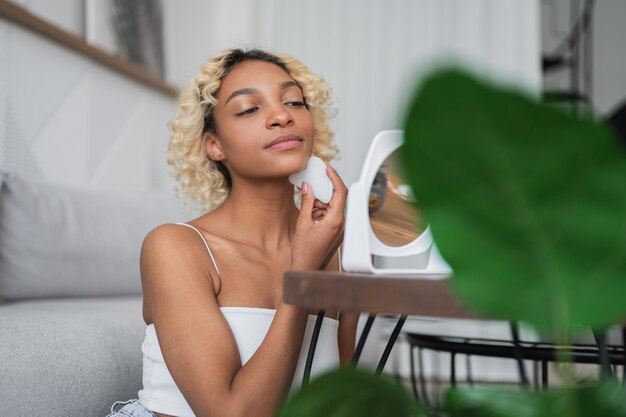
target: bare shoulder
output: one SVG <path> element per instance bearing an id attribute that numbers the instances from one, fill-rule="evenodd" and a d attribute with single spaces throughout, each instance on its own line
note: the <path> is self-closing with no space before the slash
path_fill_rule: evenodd
<path id="1" fill-rule="evenodd" d="M 163 304 L 165 298 L 170 299 L 181 293 L 176 288 L 192 288 L 207 297 L 215 297 L 215 291 L 212 276 L 206 261 L 207 254 L 203 244 L 196 232 L 189 227 L 173 224 L 163 224 L 151 230 L 145 237 L 141 248 L 140 259 L 140 271 L 142 287 L 144 298 L 144 319 L 148 324 L 152 322 L 155 314 L 155 307 L 157 303 Z"/>
<path id="2" fill-rule="evenodd" d="M 149 262 L 156 262 L 162 265 L 164 263 L 183 263 L 189 266 L 199 264 L 197 254 L 199 245 L 197 232 L 188 227 L 169 223 L 163 224 L 153 229 L 147 234 L 142 243 L 140 261 L 142 265 Z"/>
<path id="3" fill-rule="evenodd" d="M 145 237 L 142 246 L 142 252 L 145 250 L 152 251 L 163 247 L 173 243 L 177 240 L 180 241 L 185 241 L 185 234 L 182 226 L 170 223 L 166 223 L 158 226 L 150 231 Z"/>
<path id="4" fill-rule="evenodd" d="M 182 224 L 166 223 L 156 227 L 149 232 L 144 239 L 144 245 L 147 241 L 148 243 L 170 241 L 177 241 L 178 244 L 182 241 L 189 240 L 189 237 L 197 236 L 197 232 L 191 228 Z M 186 224 L 194 226 L 193 222 L 187 222 Z"/>

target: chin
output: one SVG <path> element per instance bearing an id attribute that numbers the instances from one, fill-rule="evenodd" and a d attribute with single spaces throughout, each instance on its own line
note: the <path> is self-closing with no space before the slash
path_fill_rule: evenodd
<path id="1" fill-rule="evenodd" d="M 306 168 L 306 160 L 300 164 L 295 165 L 287 167 L 286 167 L 285 171 L 285 175 L 289 175 L 302 171 Z"/>
<path id="2" fill-rule="evenodd" d="M 287 176 L 305 169 L 310 157 L 313 153 L 311 151 L 303 150 L 296 152 L 289 151 L 276 155 L 277 154 L 272 155 L 271 160 L 266 161 L 267 166 L 271 168 L 267 171 L 271 171 L 275 174 L 271 176 Z"/>
<path id="3" fill-rule="evenodd" d="M 295 155 L 294 153 L 293 158 L 285 158 L 280 165 L 282 165 L 282 169 L 284 169 L 287 175 L 288 175 L 304 170 L 306 167 L 311 154 L 305 153 L 302 153 Z"/>
<path id="4" fill-rule="evenodd" d="M 302 159 L 301 159 L 300 163 L 294 172 L 298 172 L 304 170 L 306 167 L 310 157 L 311 157 L 312 153 L 307 153 L 309 154 L 302 155 Z"/>

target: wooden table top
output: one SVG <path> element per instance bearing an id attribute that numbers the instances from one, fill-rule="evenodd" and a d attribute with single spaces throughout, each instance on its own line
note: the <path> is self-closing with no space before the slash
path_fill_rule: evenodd
<path id="1" fill-rule="evenodd" d="M 419 278 L 409 275 L 376 275 L 330 271 L 309 271 L 295 272 L 285 272 L 284 281 L 283 298 L 286 303 L 305 308 L 320 309 L 337 309 L 351 312 L 385 314 L 401 314 L 450 318 L 479 318 L 479 316 L 463 306 L 452 292 L 447 279 L 440 280 Z"/>

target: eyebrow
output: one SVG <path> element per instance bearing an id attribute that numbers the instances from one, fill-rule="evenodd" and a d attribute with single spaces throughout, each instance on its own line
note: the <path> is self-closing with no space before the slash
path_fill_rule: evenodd
<path id="1" fill-rule="evenodd" d="M 226 105 L 229 101 L 235 97 L 242 95 L 251 94 L 258 94 L 260 90 L 253 88 L 244 88 L 235 91 L 229 96 L 224 105 Z M 285 89 L 295 86 L 295 87 L 299 87 L 297 83 L 293 81 L 286 81 L 280 84 L 280 88 L 284 90 Z"/>

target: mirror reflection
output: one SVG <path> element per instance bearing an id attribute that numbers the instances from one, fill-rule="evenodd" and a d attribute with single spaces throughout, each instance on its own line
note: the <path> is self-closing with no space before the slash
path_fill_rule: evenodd
<path id="1" fill-rule="evenodd" d="M 416 239 L 427 226 L 424 221 L 419 210 L 419 206 L 411 191 L 409 184 L 403 177 L 400 167 L 399 150 L 396 150 L 387 157 L 379 169 L 370 188 L 369 203 L 370 224 L 376 236 L 385 244 L 395 247 L 406 245 Z"/>

